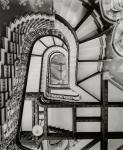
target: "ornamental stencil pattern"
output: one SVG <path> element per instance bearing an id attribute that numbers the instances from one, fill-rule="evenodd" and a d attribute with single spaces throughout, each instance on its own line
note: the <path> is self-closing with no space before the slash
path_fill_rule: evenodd
<path id="1" fill-rule="evenodd" d="M 42 7 L 42 5 L 45 3 L 41 0 L 35 0 L 35 6 Z"/>
<path id="2" fill-rule="evenodd" d="M 28 0 L 20 0 L 19 3 L 20 6 L 26 6 Z"/>
<path id="3" fill-rule="evenodd" d="M 43 0 L 29 0 L 31 1 L 27 0 L 20 0 L 19 3 L 20 6 L 26 6 L 28 1 L 32 7 L 36 6 L 34 7 L 40 7 L 38 8 L 42 7 L 43 3 L 44 4 Z"/>
<path id="4" fill-rule="evenodd" d="M 0 0 L 0 3 L 3 10 L 9 10 L 10 8 L 9 4 L 10 4 L 9 0 Z"/>

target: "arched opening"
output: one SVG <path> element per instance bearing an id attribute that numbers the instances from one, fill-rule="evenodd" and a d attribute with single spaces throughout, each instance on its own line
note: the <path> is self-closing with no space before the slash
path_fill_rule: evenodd
<path id="1" fill-rule="evenodd" d="M 41 107 L 37 102 L 37 98 L 39 95 L 44 86 L 46 85 L 46 90 L 50 87 L 58 87 L 59 85 L 59 88 L 63 87 L 68 86 L 69 81 L 68 80 L 69 77 L 68 72 L 69 72 L 68 67 L 69 62 L 68 61 L 68 54 L 67 50 L 59 46 L 54 46 L 54 45 L 47 47 L 46 42 L 45 44 L 43 43 L 44 37 L 41 38 L 36 40 L 32 48 L 29 61 L 29 67 L 27 79 L 27 83 L 26 87 L 24 103 L 23 107 L 22 119 L 20 127 L 20 141 L 22 145 L 23 146 L 27 148 L 29 147 L 31 150 L 31 148 L 35 148 L 35 135 L 33 134 L 33 130 L 35 126 L 43 126 L 44 122 L 44 108 Z M 58 71 L 58 72 L 54 78 L 54 70 Z M 27 144 L 31 141 L 32 145 L 32 147 L 31 147 Z M 47 79 L 49 79 L 49 80 L 47 85 Z M 49 38 L 47 35 L 47 39 Z M 37 129 L 36 132 L 38 132 Z M 45 76 L 46 78 L 43 77 Z"/>
<path id="2" fill-rule="evenodd" d="M 50 66 L 49 71 L 49 86 L 54 87 L 64 87 L 64 86 L 69 84 L 68 81 L 68 63 L 67 59 L 63 53 L 55 53 L 57 54 L 53 54 L 50 58 L 49 63 L 49 68 Z"/>

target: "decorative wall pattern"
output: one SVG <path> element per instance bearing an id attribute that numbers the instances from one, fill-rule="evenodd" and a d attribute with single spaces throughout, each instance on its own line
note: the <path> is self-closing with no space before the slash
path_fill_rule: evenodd
<path id="1" fill-rule="evenodd" d="M 10 4 L 9 0 L 4 0 L 6 1 L 2 0 L 0 1 L 1 5 L 1 6 L 3 10 L 7 9 L 8 11 L 10 9 L 9 2 Z"/>

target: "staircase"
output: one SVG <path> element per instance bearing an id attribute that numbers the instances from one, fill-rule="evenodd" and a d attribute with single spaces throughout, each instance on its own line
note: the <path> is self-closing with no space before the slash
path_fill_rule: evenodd
<path id="1" fill-rule="evenodd" d="M 100 141 L 101 141 L 101 149 L 106 150 L 108 142 L 107 130 L 108 122 L 108 81 L 103 79 L 103 67 L 106 57 L 106 41 L 109 25 L 105 26 L 103 18 L 110 9 L 110 14 L 109 18 L 111 24 L 116 19 L 120 19 L 121 12 L 116 13 L 116 18 L 113 18 L 112 7 L 108 5 L 106 0 L 99 1 L 103 15 L 102 17 L 101 14 L 97 8 L 99 6 L 98 2 L 86 0 L 81 1 L 75 0 L 54 0 L 55 15 L 51 16 L 37 14 L 27 15 L 17 19 L 8 26 L 6 28 L 6 36 L 2 38 L 2 46 L 0 53 L 0 108 L 0 112 L 3 116 L 0 121 L 0 129 L 3 134 L 0 138 L 1 142 L 1 149 L 6 149 L 6 143 L 10 144 L 10 141 L 14 139 L 17 133 L 17 126 L 20 130 L 21 125 L 20 118 L 22 117 L 24 101 L 23 88 L 26 94 L 33 92 L 34 88 L 36 94 L 41 93 L 44 97 L 35 96 L 35 101 L 39 100 L 36 105 L 37 109 L 33 117 L 35 117 L 35 122 L 33 119 L 33 125 L 39 124 L 44 127 L 44 133 L 42 137 L 38 138 L 30 144 L 35 145 L 35 142 L 39 147 L 43 139 L 52 140 L 60 139 L 62 144 L 65 146 L 60 149 L 68 148 L 68 141 L 62 141 L 63 138 L 74 139 L 94 139 L 81 148 L 85 150 L 89 149 Z M 48 83 L 46 79 L 47 75 L 46 67 L 49 65 L 46 58 L 42 64 L 43 54 L 47 50 L 59 52 L 65 51 L 64 52 L 68 58 L 69 62 L 68 68 L 69 72 L 69 84 L 61 88 L 50 85 L 47 87 L 43 86 Z M 48 108 L 70 108 L 72 111 L 72 129 L 71 131 L 58 127 L 48 126 Z M 27 74 L 33 63 L 29 65 L 29 60 L 32 57 L 40 57 L 40 65 L 39 70 L 43 69 L 44 74 L 41 80 L 40 76 L 41 85 L 37 85 L 37 89 L 31 85 L 38 80 L 37 74 L 35 74 L 35 79 L 32 83 L 28 83 L 29 78 L 30 80 L 32 74 Z M 78 129 L 83 129 L 85 123 L 94 123 L 92 124 L 100 123 L 100 131 L 96 132 L 90 131 L 91 132 L 84 132 Z M 100 109 L 100 115 L 91 115 L 93 116 L 83 115 L 82 111 L 85 106 L 88 111 L 91 106 L 93 109 L 99 107 Z M 32 133 L 22 133 L 22 138 L 28 139 L 27 143 L 33 139 Z M 34 48 L 32 51 L 32 45 L 37 44 L 37 41 L 43 47 L 40 51 Z M 56 147 L 50 145 L 49 149 L 55 149 Z M 26 90 L 24 83 L 27 79 L 27 85 Z M 78 114 L 78 109 L 82 110 L 79 116 Z M 80 122 L 82 127 L 77 127 Z M 14 124 L 10 123 L 10 117 Z M 109 136 L 114 135 L 114 133 L 109 134 Z M 42 76 L 41 71 L 38 75 Z M 14 149 L 18 149 L 16 145 Z M 18 118 L 19 120 L 19 127 L 18 124 Z M 78 148 L 77 145 L 74 149 Z M 16 112 L 14 109 L 16 107 Z M 88 131 L 88 128 L 85 129 Z"/>
<path id="2" fill-rule="evenodd" d="M 23 48 L 24 37 L 31 32 L 37 30 L 41 29 L 39 28 L 46 29 L 53 29 L 54 27 L 54 18 L 55 17 L 38 14 L 34 15 L 27 15 L 18 19 L 17 19 L 7 27 L 6 28 L 6 37 L 3 37 L 2 39 L 3 48 L 1 48 L 0 55 L 0 107 L 0 112 L 2 116 L 1 120 L 0 121 L 0 127 L 3 133 L 3 134 L 0 141 L 2 149 L 4 148 L 6 141 L 9 145 L 9 143 L 14 138 L 16 134 L 19 116 L 19 111 L 22 99 L 22 95 L 24 86 L 24 82 L 26 71 L 26 67 L 22 59 L 21 59 L 24 52 L 22 46 Z M 11 124 L 10 119 L 14 122 L 14 124 Z M 17 110 L 14 110 L 14 107 L 17 107 Z M 16 112 L 16 118 L 14 115 Z M 45 35 L 45 31 L 43 34 Z"/>

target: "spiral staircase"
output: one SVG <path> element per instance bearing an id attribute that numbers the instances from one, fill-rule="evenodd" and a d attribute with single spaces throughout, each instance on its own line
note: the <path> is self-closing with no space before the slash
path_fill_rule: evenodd
<path id="1" fill-rule="evenodd" d="M 118 39 L 120 32 L 116 32 L 122 30 L 122 21 L 120 26 L 115 26 L 115 32 L 114 31 L 114 22 L 121 19 L 122 14 L 120 2 L 116 3 L 114 1 L 108 0 L 97 2 L 99 1 L 81 0 L 53 0 L 53 11 L 52 15 L 48 15 L 39 13 L 30 14 L 17 18 L 6 27 L 6 32 L 2 39 L 2 45 L 0 53 L 0 112 L 1 116 L 0 123 L 0 149 L 3 150 L 21 150 L 19 149 L 29 150 L 33 149 L 38 150 L 80 150 L 78 149 L 86 150 L 90 149 L 99 150 L 114 150 L 122 146 L 122 140 L 117 144 L 112 146 L 112 140 L 110 143 L 110 139 L 123 139 L 123 135 L 121 131 L 117 131 L 117 124 L 110 128 L 112 120 L 112 115 L 119 117 L 116 113 L 122 113 L 123 102 L 122 81 L 122 70 L 120 75 L 112 66 L 118 66 L 120 60 L 122 68 L 122 47 L 119 51 Z M 34 130 L 36 124 L 40 128 L 35 131 Z M 113 34 L 114 43 L 112 43 L 112 32 Z M 43 134 L 39 131 L 43 129 Z M 118 106 L 118 112 L 115 111 Z M 116 119 L 116 121 L 123 122 Z M 30 104 L 31 108 L 28 107 Z"/>

